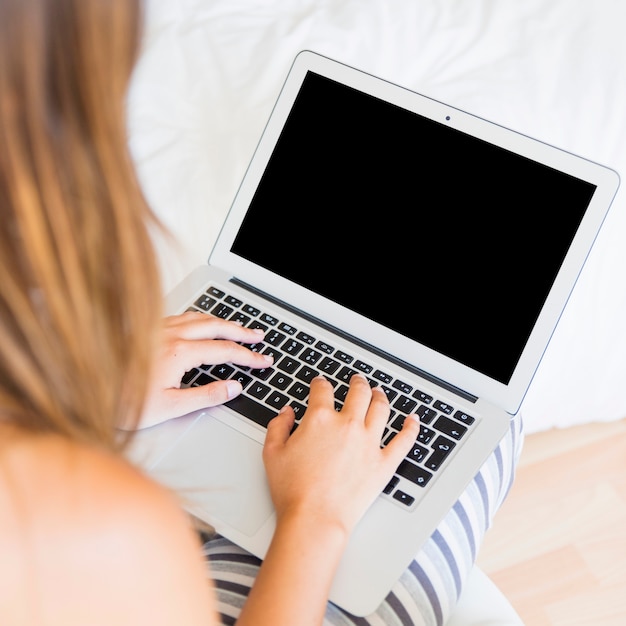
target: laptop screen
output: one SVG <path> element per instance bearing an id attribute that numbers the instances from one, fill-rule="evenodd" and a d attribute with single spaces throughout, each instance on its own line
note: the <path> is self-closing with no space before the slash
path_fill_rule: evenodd
<path id="1" fill-rule="evenodd" d="M 337 82 L 309 70 L 230 251 L 490 377 L 505 384 L 509 381 L 563 260 L 596 189 L 594 185 Z"/>

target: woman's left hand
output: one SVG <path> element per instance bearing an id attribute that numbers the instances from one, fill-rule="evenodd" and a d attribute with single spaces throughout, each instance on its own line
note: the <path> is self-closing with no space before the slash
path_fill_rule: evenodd
<path id="1" fill-rule="evenodd" d="M 221 404 L 240 394 L 242 390 L 240 383 L 233 380 L 216 381 L 203 386 L 180 389 L 181 377 L 189 370 L 204 364 L 232 363 L 246 367 L 263 368 L 272 364 L 272 358 L 253 351 L 241 344 L 253 344 L 263 341 L 265 333 L 261 330 L 245 328 L 236 323 L 202 313 L 189 312 L 165 318 L 159 350 L 142 416 L 138 427 L 142 428 L 154 425 L 171 418 L 181 416 L 192 411 Z"/>

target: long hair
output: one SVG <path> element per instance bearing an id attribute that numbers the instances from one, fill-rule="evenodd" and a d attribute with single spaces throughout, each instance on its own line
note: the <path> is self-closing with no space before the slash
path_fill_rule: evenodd
<path id="1" fill-rule="evenodd" d="M 125 126 L 125 96 L 139 44 L 142 16 L 139 0 L 0 0 L 0 417 L 37 432 L 51 432 L 117 449 L 119 442 L 114 425 L 139 419 L 154 351 L 154 340 L 161 313 L 158 270 L 148 229 L 156 221 L 141 193 L 129 155 Z"/>

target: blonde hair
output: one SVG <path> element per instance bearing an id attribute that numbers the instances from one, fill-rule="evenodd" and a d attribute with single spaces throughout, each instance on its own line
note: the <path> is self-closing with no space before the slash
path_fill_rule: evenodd
<path id="1" fill-rule="evenodd" d="M 161 315 L 159 277 L 147 225 L 155 219 L 145 202 L 133 169 L 127 145 L 124 106 L 127 86 L 138 47 L 141 18 L 140 2 L 129 0 L 0 0 L 0 419 L 8 418 L 29 430 L 51 432 L 117 449 L 120 443 L 114 425 L 138 419 L 147 386 L 147 379 L 154 352 L 154 339 Z"/>

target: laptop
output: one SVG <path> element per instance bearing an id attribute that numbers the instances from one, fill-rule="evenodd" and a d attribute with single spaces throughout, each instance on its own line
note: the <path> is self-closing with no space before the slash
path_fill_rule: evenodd
<path id="1" fill-rule="evenodd" d="M 268 329 L 265 341 L 251 348 L 273 353 L 274 367 L 251 371 L 228 364 L 199 367 L 185 374 L 182 385 L 196 385 L 231 377 L 243 381 L 245 393 L 227 405 L 196 412 L 140 432 L 132 454 L 155 478 L 180 492 L 189 511 L 253 554 L 264 557 L 276 524 L 261 457 L 266 425 L 284 404 L 291 404 L 301 420 L 311 377 L 321 372 L 332 380 L 339 409 L 350 375 L 358 370 L 387 392 L 392 413 L 381 446 L 392 438 L 408 412 L 417 412 L 423 420 L 419 439 L 390 482 L 357 526 L 334 579 L 330 600 L 354 615 L 366 615 L 374 611 L 501 440 L 518 410 L 617 190 L 619 177 L 607 168 L 310 51 L 303 51 L 296 57 L 209 258 L 166 297 L 168 314 L 196 310 Z"/>

